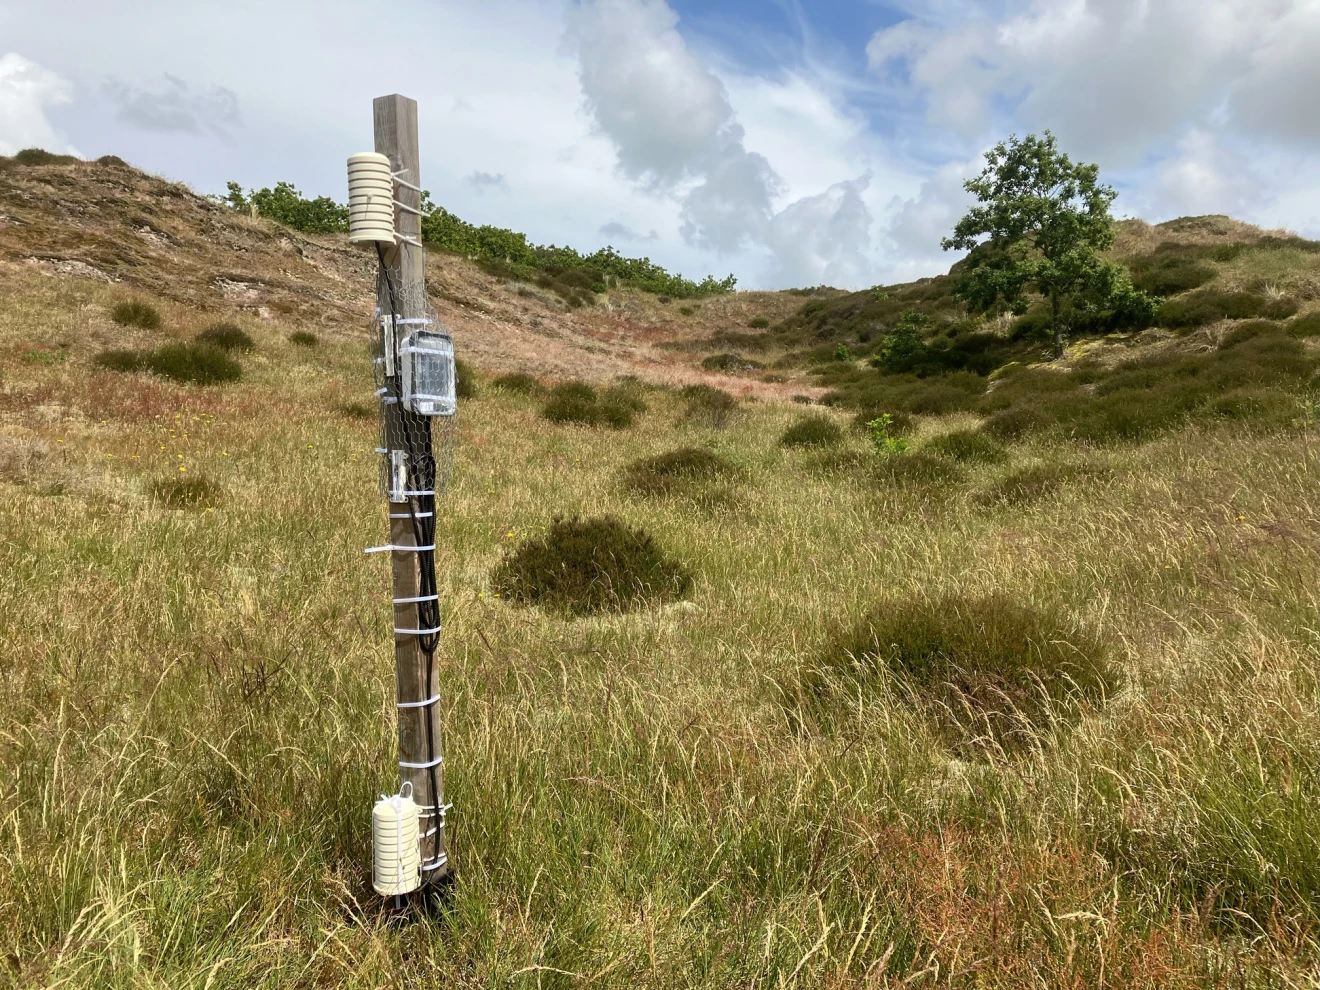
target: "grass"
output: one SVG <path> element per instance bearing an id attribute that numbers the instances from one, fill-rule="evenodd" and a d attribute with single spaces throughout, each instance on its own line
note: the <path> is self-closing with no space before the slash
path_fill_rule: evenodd
<path id="1" fill-rule="evenodd" d="M 1316 667 L 1315 436 L 1289 427 L 1249 432 L 1236 420 L 1196 413 L 1139 444 L 1104 451 L 1111 475 L 1068 480 L 1046 495 L 979 510 L 975 495 L 1032 464 L 1087 462 L 1066 433 L 1050 428 L 1010 444 L 1007 466 L 905 454 L 883 462 L 956 472 L 950 482 L 889 484 L 858 436 L 821 455 L 859 454 L 859 470 L 824 472 L 776 443 L 797 406 L 746 402 L 719 432 L 687 419 L 687 397 L 648 392 L 648 416 L 627 433 L 549 427 L 526 400 L 488 388 L 464 408 L 452 488 L 441 503 L 436 563 L 446 623 L 437 660 L 456 879 L 440 911 L 409 925 L 389 918 L 367 881 L 369 806 L 397 780 L 389 562 L 361 550 L 388 540 L 370 429 L 327 408 L 329 379 L 351 396 L 370 395 L 370 370 L 357 339 L 325 339 L 313 378 L 290 348 L 273 348 L 232 387 L 202 390 L 151 377 L 93 373 L 85 338 L 62 365 L 6 363 L 2 434 L 16 445 L 0 490 L 0 624 L 0 982 L 17 986 L 128 987 L 629 986 L 1306 986 L 1320 956 Z M 860 627 L 903 631 L 994 596 L 1028 612 L 1010 646 L 1024 643 L 1102 643 L 1118 689 L 1050 702 L 1003 757 L 945 714 L 939 679 L 876 663 L 876 677 L 854 677 L 839 637 Z M 694 578 L 686 599 L 665 606 L 568 618 L 560 609 L 510 605 L 489 579 L 511 549 L 543 537 L 556 517 L 613 518 L 644 531 Z M 685 499 L 637 499 L 618 483 L 630 463 L 710 440 L 746 473 L 734 506 L 696 513 Z M 33 326 L 62 326 L 115 290 L 0 279 L 0 343 L 14 356 L 31 346 Z M 164 511 L 149 489 L 183 465 L 223 488 L 212 510 Z M 832 677 L 818 714 L 798 718 L 787 690 L 823 670 Z M 937 628 L 946 655 L 981 627 L 959 616 L 954 636 Z M 918 418 L 914 443 L 950 427 Z"/>
<path id="2" fill-rule="evenodd" d="M 221 495 L 221 489 L 213 480 L 203 475 L 186 476 L 185 474 L 168 475 L 153 482 L 151 488 L 152 495 L 162 504 L 170 508 L 189 508 L 212 507 Z"/>
<path id="3" fill-rule="evenodd" d="M 610 516 L 585 519 L 554 519 L 543 537 L 527 540 L 502 561 L 492 576 L 491 586 L 509 602 L 539 606 L 578 616 L 604 611 L 624 611 L 685 596 L 693 585 L 689 571 L 665 553 L 650 534 Z"/>
<path id="4" fill-rule="evenodd" d="M 936 437 L 926 444 L 925 449 L 942 456 L 965 462 L 993 464 L 1005 461 L 1008 455 L 1004 447 L 977 430 L 958 430 Z"/>
<path id="5" fill-rule="evenodd" d="M 498 390 L 515 394 L 534 396 L 539 396 L 545 393 L 545 387 L 537 378 L 530 374 L 521 372 L 501 374 L 491 380 L 491 386 Z"/>
<path id="6" fill-rule="evenodd" d="M 684 421 L 694 424 L 722 428 L 728 424 L 738 408 L 738 401 L 734 395 L 722 389 L 702 384 L 686 386 L 679 392 L 685 404 Z"/>
<path id="7" fill-rule="evenodd" d="M 298 347 L 309 348 L 318 346 L 319 342 L 319 338 L 316 334 L 309 331 L 301 330 L 292 332 L 288 336 L 288 341 Z"/>

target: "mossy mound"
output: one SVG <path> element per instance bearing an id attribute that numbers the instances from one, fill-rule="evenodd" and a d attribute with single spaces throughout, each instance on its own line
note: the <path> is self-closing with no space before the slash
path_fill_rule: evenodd
<path id="1" fill-rule="evenodd" d="M 815 668 L 805 673 L 790 693 L 798 710 L 828 716 L 842 705 L 854 704 L 858 694 L 876 694 L 888 685 L 929 716 L 936 731 L 956 750 L 978 753 L 1018 751 L 1034 744 L 1053 722 L 1072 720 L 1087 707 L 1099 705 L 1118 688 L 1121 678 L 1113 646 L 1060 609 L 1036 607 L 1002 593 L 977 596 L 954 593 L 931 599 L 900 599 L 883 603 L 858 623 L 837 632 Z"/>
<path id="2" fill-rule="evenodd" d="M 492 588 L 507 600 L 520 605 L 534 605 L 576 616 L 608 611 L 627 611 L 648 603 L 656 603 L 684 597 L 692 586 L 692 577 L 684 566 L 668 557 L 649 533 L 609 516 L 586 519 L 555 518 L 545 536 L 525 542 L 502 561 L 492 575 Z"/>

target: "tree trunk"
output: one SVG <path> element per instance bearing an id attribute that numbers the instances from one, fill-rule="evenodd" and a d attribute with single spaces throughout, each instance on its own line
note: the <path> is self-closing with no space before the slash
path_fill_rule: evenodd
<path id="1" fill-rule="evenodd" d="M 1054 358 L 1059 361 L 1064 355 L 1064 340 L 1063 327 L 1060 317 L 1060 304 L 1057 291 L 1052 291 L 1050 296 L 1052 307 L 1052 326 L 1054 338 Z"/>

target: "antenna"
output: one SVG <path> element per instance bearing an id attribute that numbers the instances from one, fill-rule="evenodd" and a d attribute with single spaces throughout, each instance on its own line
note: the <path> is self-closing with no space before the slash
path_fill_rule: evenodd
<path id="1" fill-rule="evenodd" d="M 401 905 L 404 897 L 429 886 L 453 871 L 446 840 L 442 750 L 438 708 L 440 697 L 435 660 L 441 626 L 434 557 L 437 503 L 450 478 L 457 411 L 453 340 L 429 304 L 425 289 L 420 223 L 422 215 L 416 101 L 396 94 L 378 98 L 373 103 L 375 150 L 349 157 L 350 244 L 375 250 L 379 264 L 373 366 L 381 417 L 381 488 L 388 500 L 390 543 L 367 552 L 390 552 L 393 590 L 399 785 L 396 795 L 382 797 L 373 809 L 373 883 L 377 892 Z"/>

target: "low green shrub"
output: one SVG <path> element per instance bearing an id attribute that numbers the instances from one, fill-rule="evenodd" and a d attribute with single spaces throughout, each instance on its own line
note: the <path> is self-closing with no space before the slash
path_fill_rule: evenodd
<path id="1" fill-rule="evenodd" d="M 1299 420 L 1305 411 L 1303 405 L 1296 397 L 1277 390 L 1247 387 L 1231 391 L 1213 400 L 1205 410 L 1205 416 L 1216 419 L 1240 422 L 1256 428 L 1269 428 L 1287 426 Z"/>
<path id="2" fill-rule="evenodd" d="M 319 339 L 317 335 L 308 331 L 295 331 L 288 336 L 289 342 L 300 347 L 316 347 L 319 343 Z"/>
<path id="3" fill-rule="evenodd" d="M 951 748 L 971 755 L 989 753 L 1000 755 L 1033 748 L 1053 724 L 1074 720 L 1085 709 L 1102 704 L 1122 683 L 1114 646 L 1061 609 L 1037 607 L 999 592 L 983 595 L 952 593 L 933 598 L 896 599 L 881 603 L 861 621 L 837 631 L 815 666 L 784 686 L 792 711 L 829 723 L 856 708 L 858 695 L 874 696 L 893 691 L 923 711 Z"/>
<path id="4" fill-rule="evenodd" d="M 945 434 L 935 438 L 925 445 L 925 449 L 941 456 L 952 458 L 957 461 L 989 464 L 1000 463 L 1007 459 L 1007 453 L 1005 449 L 984 433 L 977 430 L 960 430 Z"/>
<path id="5" fill-rule="evenodd" d="M 666 554 L 651 535 L 609 516 L 583 520 L 555 518 L 545 536 L 525 542 L 499 564 L 490 578 L 493 589 L 511 603 L 538 606 L 575 616 L 607 611 L 626 611 L 639 606 L 684 597 L 691 590 L 692 578 L 687 569 Z"/>
<path id="6" fill-rule="evenodd" d="M 255 347 L 255 343 L 249 335 L 235 324 L 227 322 L 220 322 L 211 325 L 196 335 L 195 340 L 200 343 L 211 345 L 227 352 L 235 351 L 242 352 L 251 352 Z"/>
<path id="7" fill-rule="evenodd" d="M 915 451 L 903 455 L 883 458 L 878 461 L 874 469 L 874 477 L 879 483 L 900 488 L 947 488 L 965 480 L 965 472 L 960 466 L 945 459 L 919 451 Z"/>
<path id="8" fill-rule="evenodd" d="M 12 160 L 18 164 L 28 166 L 61 165 L 80 163 L 81 159 L 72 155 L 52 153 L 39 148 L 27 148 L 19 151 L 14 155 Z"/>
<path id="9" fill-rule="evenodd" d="M 210 385 L 236 381 L 241 378 L 242 367 L 223 351 L 209 345 L 193 343 L 178 343 L 167 345 L 143 354 L 144 369 L 173 380 L 201 385 Z"/>
<path id="10" fill-rule="evenodd" d="M 754 317 L 748 321 L 747 326 L 752 329 L 764 329 L 770 327 L 770 319 L 763 317 Z"/>
<path id="11" fill-rule="evenodd" d="M 128 350 L 110 350 L 101 352 L 93 358 L 93 363 L 98 367 L 117 372 L 149 372 L 177 381 L 202 385 L 210 385 L 236 381 L 241 378 L 242 367 L 223 351 L 210 345 L 190 342 L 169 344 L 153 350 L 136 351 Z"/>
<path id="12" fill-rule="evenodd" d="M 625 468 L 623 476 L 624 487 L 636 493 L 651 496 L 660 496 L 691 492 L 707 482 L 730 479 L 739 473 L 736 467 L 710 450 L 698 447 L 686 447 L 655 456 L 634 461 Z"/>
<path id="13" fill-rule="evenodd" d="M 134 326 L 142 329 L 153 330 L 157 329 L 163 324 L 158 310 L 146 302 L 136 299 L 130 299 L 116 304 L 111 311 L 111 319 L 118 324 L 125 326 Z"/>
<path id="14" fill-rule="evenodd" d="M 1203 291 L 1167 301 L 1157 311 L 1155 321 L 1157 325 L 1173 329 L 1189 329 L 1210 324 L 1225 319 L 1239 320 L 1260 317 L 1271 319 L 1284 319 L 1296 313 L 1297 303 L 1290 299 L 1271 300 L 1249 292 L 1217 292 Z"/>
<path id="15" fill-rule="evenodd" d="M 1294 317 L 1287 325 L 1287 332 L 1292 336 L 1302 338 L 1310 338 L 1320 336 L 1320 310 Z"/>
<path id="16" fill-rule="evenodd" d="M 702 369 L 730 373 L 749 370 L 754 370 L 764 367 L 761 363 L 734 353 L 722 353 L 706 357 L 701 363 Z"/>
<path id="17" fill-rule="evenodd" d="M 837 422 L 829 416 L 818 414 L 809 414 L 801 417 L 785 429 L 779 440 L 779 445 L 783 447 L 831 447 L 839 445 L 843 438 L 843 433 Z"/>
<path id="18" fill-rule="evenodd" d="M 467 362 L 460 358 L 455 358 L 455 396 L 459 399 L 473 399 L 479 394 L 478 377 L 475 371 Z"/>
<path id="19" fill-rule="evenodd" d="M 380 416 L 378 406 L 374 403 L 357 401 L 339 404 L 336 410 L 342 415 L 352 419 L 375 420 Z"/>
<path id="20" fill-rule="evenodd" d="M 150 490 L 156 500 L 170 508 L 200 508 L 213 506 L 221 494 L 220 486 L 204 475 L 198 474 L 189 476 L 178 474 L 164 477 L 153 482 Z"/>
<path id="21" fill-rule="evenodd" d="M 685 403 L 684 421 L 716 427 L 724 427 L 738 407 L 738 402 L 735 396 L 724 390 L 703 384 L 688 385 L 681 389 L 680 394 Z"/>
<path id="22" fill-rule="evenodd" d="M 129 373 L 143 370 L 144 366 L 143 355 L 139 351 L 124 349 L 111 349 L 100 352 L 93 357 L 92 362 L 97 367 L 116 372 Z"/>
<path id="23" fill-rule="evenodd" d="M 614 429 L 623 429 L 632 425 L 635 413 L 631 405 L 608 393 L 603 397 L 590 385 L 580 382 L 566 382 L 555 386 L 550 392 L 542 409 L 542 416 L 551 422 L 564 423 L 579 423 L 594 426 L 607 426 Z"/>
<path id="24" fill-rule="evenodd" d="M 492 387 L 501 391 L 524 395 L 537 396 L 544 394 L 546 389 L 534 376 L 521 372 L 514 372 L 497 376 L 489 382 Z"/>
<path id="25" fill-rule="evenodd" d="M 1084 479 L 1104 478 L 1105 472 L 1097 468 L 1072 464 L 1047 463 L 1020 468 L 1009 473 L 975 495 L 974 500 L 977 504 L 987 508 L 1006 506 L 1020 506 L 1033 503 L 1053 495 L 1069 484 Z"/>

